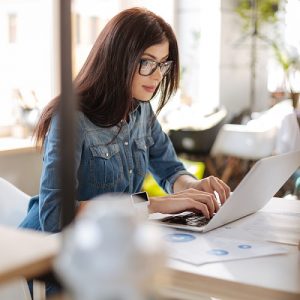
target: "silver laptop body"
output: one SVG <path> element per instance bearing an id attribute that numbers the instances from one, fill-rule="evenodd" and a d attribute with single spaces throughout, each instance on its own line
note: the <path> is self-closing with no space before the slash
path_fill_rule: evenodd
<path id="1" fill-rule="evenodd" d="M 195 226 L 176 223 L 176 219 L 171 222 L 166 222 L 167 218 L 172 218 L 173 216 L 160 215 L 160 217 L 154 217 L 154 220 L 165 226 L 200 232 L 206 232 L 256 212 L 264 206 L 274 195 L 287 180 L 297 169 L 300 165 L 300 151 L 296 151 L 269 157 L 261 159 L 256 162 L 224 204 L 220 208 L 218 212 L 214 216 L 206 225 L 200 226 Z"/>

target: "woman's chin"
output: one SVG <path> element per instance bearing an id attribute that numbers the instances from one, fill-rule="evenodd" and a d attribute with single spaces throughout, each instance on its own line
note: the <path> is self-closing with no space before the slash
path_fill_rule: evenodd
<path id="1" fill-rule="evenodd" d="M 143 102 L 149 102 L 152 98 L 153 97 L 148 98 L 150 97 L 146 98 L 142 97 L 144 98 L 139 97 L 141 98 L 134 98 L 138 101 Z"/>

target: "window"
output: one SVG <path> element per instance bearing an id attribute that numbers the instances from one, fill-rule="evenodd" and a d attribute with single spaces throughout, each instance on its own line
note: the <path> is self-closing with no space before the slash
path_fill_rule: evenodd
<path id="1" fill-rule="evenodd" d="M 17 39 L 17 15 L 15 14 L 9 14 L 8 17 L 8 42 L 11 43 L 16 43 Z"/>
<path id="2" fill-rule="evenodd" d="M 52 38 L 53 12 L 53 7 L 52 0 L 24 0 L 20 1 L 0 0 L 0 24 L 8 24 L 0 28 L 0 104 L 1 108 L 0 113 L 0 126 L 7 128 L 21 122 L 34 122 L 34 115 L 27 112 L 41 108 L 54 96 L 53 87 L 53 42 Z"/>
<path id="3" fill-rule="evenodd" d="M 277 93 L 282 92 L 280 93 L 289 92 L 291 88 L 295 92 L 300 92 L 300 39 L 296 28 L 299 28 L 300 24 L 299 14 L 300 8 L 300 2 L 297 0 L 287 0 L 285 8 L 285 15 L 282 16 L 280 27 L 281 32 L 280 36 L 277 35 L 274 39 L 278 44 L 282 53 L 289 64 L 288 70 L 284 73 L 282 62 L 281 65 L 274 55 L 271 57 L 269 65 L 268 86 L 269 91 Z M 288 95 L 284 96 L 288 98 Z"/>
<path id="4" fill-rule="evenodd" d="M 75 16 L 75 34 L 76 40 L 74 52 L 74 74 L 77 74 L 87 57 L 91 49 L 91 48 L 100 32 L 111 17 L 115 15 L 120 9 L 120 0 L 73 0 L 72 7 L 73 13 Z"/>
<path id="5" fill-rule="evenodd" d="M 76 30 L 75 28 L 76 34 L 76 43 L 77 45 L 82 43 L 81 28 L 82 27 L 81 24 L 81 17 L 79 13 L 77 13 L 75 19 L 75 24 Z"/>
<path id="6" fill-rule="evenodd" d="M 221 20 L 220 1 L 188 1 L 180 0 L 178 7 L 178 25 L 177 23 L 178 31 L 179 49 L 181 56 L 181 78 L 182 76 L 181 89 L 182 94 L 181 97 L 186 103 L 196 105 L 199 109 L 199 115 L 203 115 L 211 113 L 219 104 L 219 80 L 220 72 L 219 68 L 220 62 L 220 37 L 221 39 L 220 24 Z"/>
<path id="7" fill-rule="evenodd" d="M 90 36 L 89 40 L 90 44 L 93 44 L 96 40 L 96 39 L 102 28 L 100 26 L 100 18 L 96 16 L 92 16 L 91 18 L 90 16 L 90 28 L 89 33 L 90 31 Z"/>

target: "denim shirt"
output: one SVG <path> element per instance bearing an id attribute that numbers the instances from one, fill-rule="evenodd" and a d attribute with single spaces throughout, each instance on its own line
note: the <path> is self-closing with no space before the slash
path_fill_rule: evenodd
<path id="1" fill-rule="evenodd" d="M 77 112 L 77 128 L 78 132 L 75 144 L 75 164 L 77 200 L 81 201 L 88 200 L 98 195 L 110 192 L 133 193 L 140 191 L 147 171 L 151 172 L 161 187 L 168 193 L 172 193 L 175 180 L 181 175 L 186 174 L 192 176 L 178 159 L 169 138 L 163 131 L 153 112 L 149 102 L 140 102 L 137 107 L 129 116 L 129 122 L 123 121 L 117 126 L 106 128 L 96 126 L 81 112 Z M 53 232 L 57 232 L 61 229 L 59 224 L 60 216 L 58 171 L 59 165 L 59 126 L 58 117 L 56 114 L 52 119 L 48 133 L 45 140 L 44 149 L 43 165 L 39 195 L 32 198 L 29 204 L 28 214 L 20 227 Z"/>

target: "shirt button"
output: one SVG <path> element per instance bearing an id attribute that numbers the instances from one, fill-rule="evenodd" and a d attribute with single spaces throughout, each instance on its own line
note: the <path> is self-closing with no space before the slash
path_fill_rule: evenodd
<path id="1" fill-rule="evenodd" d="M 129 173 L 132 174 L 132 169 L 131 170 L 130 168 Z"/>
<path id="2" fill-rule="evenodd" d="M 128 143 L 127 140 L 126 142 L 125 140 L 124 145 L 126 145 L 127 147 Z"/>

